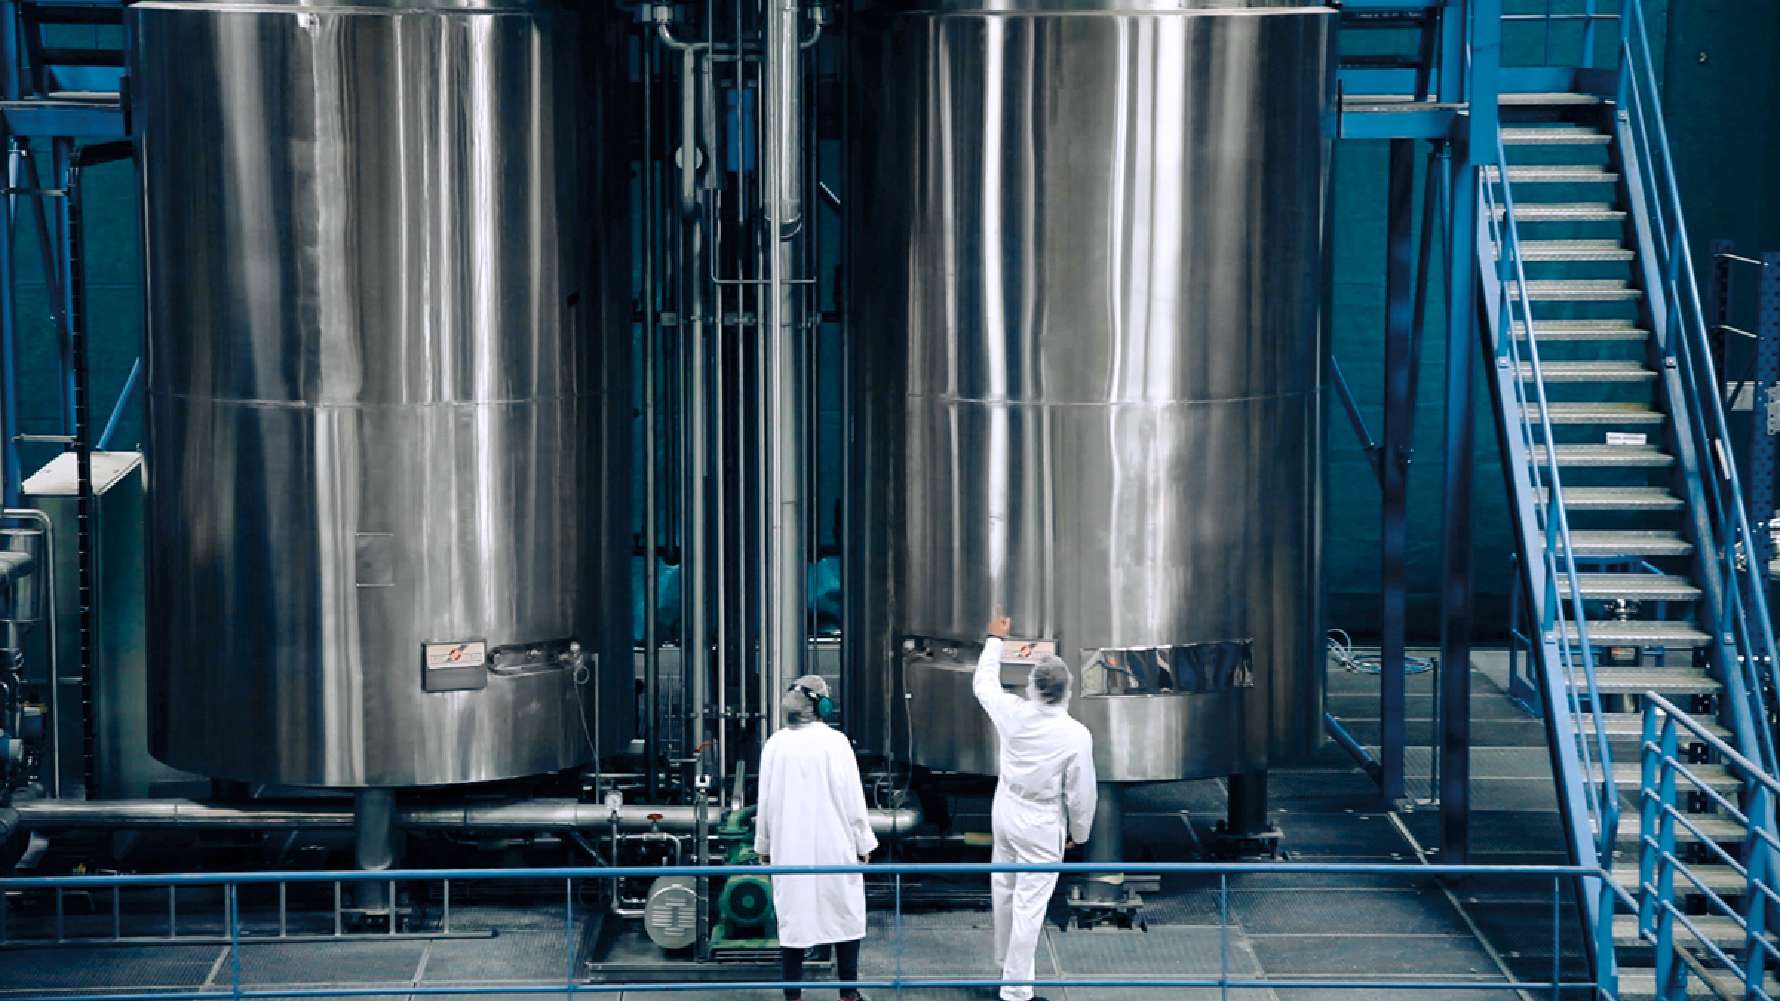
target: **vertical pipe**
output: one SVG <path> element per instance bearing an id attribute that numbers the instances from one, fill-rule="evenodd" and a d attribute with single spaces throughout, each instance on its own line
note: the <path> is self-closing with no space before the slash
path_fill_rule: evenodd
<path id="1" fill-rule="evenodd" d="M 766 359 L 766 414 L 765 545 L 767 554 L 766 627 L 762 693 L 763 735 L 777 728 L 771 702 L 773 695 L 805 671 L 805 613 L 807 605 L 801 450 L 805 412 L 800 373 L 800 296 L 793 279 L 798 262 L 795 236 L 802 219 L 801 122 L 801 52 L 798 35 L 798 0 L 766 0 L 766 134 L 771 147 L 763 160 L 766 192 Z"/>
<path id="2" fill-rule="evenodd" d="M 1387 291 L 1384 364 L 1385 386 L 1381 481 L 1383 497 L 1381 512 L 1381 587 L 1383 604 L 1381 626 L 1381 792 L 1387 804 L 1401 799 L 1406 795 L 1405 756 L 1407 743 L 1405 654 L 1406 628 L 1407 474 L 1412 444 L 1410 402 L 1410 345 L 1415 313 L 1413 306 L 1414 140 L 1393 140 L 1390 144 L 1387 265 Z"/>
<path id="3" fill-rule="evenodd" d="M 32 521 L 39 525 L 43 533 L 44 585 L 47 592 L 45 614 L 46 639 L 48 650 L 48 671 L 47 682 L 48 714 L 45 741 L 50 757 L 45 768 L 51 798 L 59 799 L 62 795 L 61 715 L 60 706 L 60 638 L 57 569 L 57 548 L 54 523 L 45 512 L 34 509 L 0 509 L 0 516 Z"/>
<path id="4" fill-rule="evenodd" d="M 9 192 L 18 187 L 17 165 L 19 140 L 15 138 L 8 143 L 6 155 L 5 181 L 8 192 L 4 198 L 3 214 L 0 218 L 0 507 L 16 507 L 19 502 L 19 488 L 22 478 L 21 466 L 14 437 L 19 432 L 16 387 L 16 312 L 14 295 L 13 224 L 18 196 Z"/>
<path id="5" fill-rule="evenodd" d="M 691 749 L 703 760 L 708 682 L 705 549 L 708 452 L 703 298 L 702 239 L 697 171 L 698 128 L 696 67 L 699 49 L 681 49 L 680 97 L 681 101 L 679 221 L 682 253 L 679 263 L 682 292 L 680 321 L 685 332 L 683 429 L 687 436 L 685 478 L 686 520 L 682 528 L 682 652 L 690 681 Z"/>
<path id="6" fill-rule="evenodd" d="M 660 669 L 658 631 L 659 585 L 657 571 L 657 543 L 656 420 L 657 304 L 655 294 L 655 216 L 651 210 L 654 179 L 653 106 L 653 72 L 655 45 L 653 34 L 646 31 L 641 37 L 639 57 L 643 96 L 643 141 L 640 176 L 642 186 L 643 292 L 643 422 L 644 480 L 643 551 L 644 581 L 645 777 L 649 802 L 659 802 L 660 727 L 663 714 L 659 697 Z"/>
<path id="7" fill-rule="evenodd" d="M 355 865 L 358 870 L 376 872 L 385 871 L 394 867 L 397 831 L 394 791 L 388 788 L 368 788 L 355 791 L 354 819 Z M 389 908 L 390 928 L 395 929 L 394 894 L 388 894 L 389 883 L 382 880 L 359 880 L 354 882 L 354 899 L 359 906 L 371 912 Z"/>

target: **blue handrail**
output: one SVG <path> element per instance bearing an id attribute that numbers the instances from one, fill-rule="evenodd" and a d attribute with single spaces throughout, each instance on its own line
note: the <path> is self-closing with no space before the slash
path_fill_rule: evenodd
<path id="1" fill-rule="evenodd" d="M 178 1001 L 211 999 L 523 994 L 774 990 L 818 985 L 777 980 L 626 982 L 607 973 L 601 980 L 585 980 L 577 964 L 581 933 L 577 920 L 591 906 L 581 901 L 574 881 L 595 885 L 619 878 L 758 876 L 861 873 L 896 885 L 892 927 L 872 937 L 896 953 L 895 974 L 820 983 L 823 989 L 851 988 L 892 992 L 944 988 L 994 989 L 1011 983 L 996 977 L 953 973 L 905 975 L 901 886 L 905 878 L 929 876 L 980 876 L 1009 872 L 1085 874 L 1114 872 L 1214 877 L 1221 945 L 1216 966 L 1196 971 L 1188 961 L 1181 970 L 1147 976 L 1124 973 L 1094 973 L 1081 977 L 1054 976 L 1027 982 L 1036 988 L 1116 988 L 1137 999 L 1151 992 L 1282 988 L 1362 991 L 1373 996 L 1393 991 L 1456 992 L 1517 990 L 1559 993 L 1589 991 L 1611 998 L 1616 986 L 1609 966 L 1589 979 L 1565 979 L 1558 964 L 1563 954 L 1561 904 L 1567 887 L 1575 887 L 1597 901 L 1600 913 L 1611 914 L 1617 901 L 1632 905 L 1635 899 L 1597 866 L 1288 862 L 1271 863 L 1060 863 L 1056 864 L 908 863 L 819 866 L 598 866 L 321 871 L 92 875 L 0 878 L 0 891 L 14 894 L 208 887 L 223 891 L 226 972 L 202 990 L 90 988 L 45 990 L 45 1001 Z M 1288 877 L 1295 874 L 1427 878 L 1550 880 L 1554 964 L 1549 979 L 1390 976 L 1364 970 L 1354 977 L 1269 975 L 1237 968 L 1229 935 L 1231 878 Z M 547 978 L 420 984 L 406 977 L 392 984 L 278 986 L 252 982 L 243 974 L 242 953 L 259 945 L 288 947 L 290 941 L 271 929 L 256 934 L 241 905 L 243 889 L 273 885 L 331 883 L 445 884 L 446 900 L 451 882 L 525 883 L 533 887 L 532 906 L 557 906 L 562 916 L 562 965 Z M 1585 929 L 1597 950 L 1612 950 L 1611 921 L 1599 921 Z M 381 933 L 364 933 L 355 940 L 378 941 Z M 7 944 L 27 946 L 36 940 L 14 938 Z"/>
<path id="2" fill-rule="evenodd" d="M 1504 383 L 1513 387 L 1512 412 L 1519 417 L 1518 447 L 1511 445 L 1517 482 L 1530 492 L 1528 503 L 1539 524 L 1522 527 L 1526 546 L 1534 548 L 1533 528 L 1542 530 L 1537 553 L 1527 552 L 1529 570 L 1536 565 L 1543 568 L 1543 586 L 1530 593 L 1546 670 L 1562 670 L 1568 705 L 1567 710 L 1573 728 L 1589 713 L 1595 723 L 1593 749 L 1587 739 L 1563 740 L 1559 753 L 1580 755 L 1579 769 L 1596 835 L 1595 852 L 1603 866 L 1611 866 L 1620 810 L 1577 566 L 1566 514 L 1554 428 L 1541 365 L 1504 144 L 1498 132 L 1495 153 L 1496 184 L 1480 176 L 1480 197 L 1497 261 L 1498 299 L 1494 329 L 1496 361 L 1511 373 Z M 1513 330 L 1517 320 L 1524 331 L 1524 352 Z M 1559 576 L 1568 584 L 1568 602 L 1559 594 Z M 1566 624 L 1574 623 L 1575 640 L 1570 637 Z"/>
<path id="3" fill-rule="evenodd" d="M 1656 986 L 1665 997 L 1685 974 L 1681 964 L 1737 977 L 1747 998 L 1767 999 L 1766 973 L 1780 958 L 1780 950 L 1769 928 L 1770 912 L 1780 901 L 1772 884 L 1780 842 L 1773 811 L 1780 784 L 1763 766 L 1735 749 L 1655 692 L 1646 694 L 1643 723 L 1638 913 L 1639 935 L 1656 947 Z M 1686 829 L 1707 852 L 1706 862 L 1728 867 L 1741 879 L 1740 894 L 1715 892 L 1678 849 L 1679 829 Z M 1690 748 L 1702 744 L 1743 782 L 1748 793 L 1742 803 L 1734 802 L 1700 776 Z M 1700 828 L 1701 815 L 1684 812 L 1688 799 L 1703 800 L 1743 831 L 1741 860 L 1719 844 L 1726 836 L 1708 837 Z M 1722 941 L 1704 928 L 1707 920 L 1728 921 L 1741 940 L 1742 958 L 1732 958 Z M 1706 914 L 1688 914 L 1685 897 L 1704 900 Z M 1741 907 L 1727 902 L 1724 896 L 1741 896 Z M 1686 882 L 1677 894 L 1677 876 Z"/>
<path id="4" fill-rule="evenodd" d="M 1640 0 L 1623 0 L 1619 76 L 1619 114 L 1623 146 L 1644 183 L 1629 184 L 1641 217 L 1648 221 L 1653 276 L 1652 315 L 1665 364 L 1676 368 L 1685 388 L 1673 405 L 1702 449 L 1700 478 L 1713 537 L 1701 540 L 1704 568 L 1719 579 L 1706 582 L 1709 599 L 1716 594 L 1713 630 L 1719 645 L 1720 671 L 1741 678 L 1755 730 L 1751 745 L 1769 773 L 1777 771 L 1773 727 L 1776 693 L 1780 691 L 1780 668 L 1766 594 L 1765 568 L 1754 565 L 1762 549 L 1751 529 L 1721 398 L 1721 390 L 1708 339 L 1709 325 L 1700 296 L 1649 45 L 1647 25 Z"/>

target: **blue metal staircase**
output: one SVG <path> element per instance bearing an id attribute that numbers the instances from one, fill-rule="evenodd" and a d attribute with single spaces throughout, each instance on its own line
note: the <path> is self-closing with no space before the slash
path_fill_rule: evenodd
<path id="1" fill-rule="evenodd" d="M 1625 0 L 1616 12 L 1588 13 L 1590 36 L 1569 91 L 1501 94 L 1499 139 L 1479 177 L 1478 253 L 1492 389 L 1518 538 L 1531 664 L 1515 687 L 1547 717 L 1552 757 L 1578 861 L 1607 863 L 1639 848 L 1639 834 L 1618 824 L 1623 795 L 1638 809 L 1642 701 L 1654 691 L 1711 724 L 1707 732 L 1774 774 L 1775 646 L 1758 549 L 1743 502 L 1664 128 L 1640 0 Z M 1709 795 L 1688 803 L 1691 826 L 1674 850 L 1690 861 L 1695 884 L 1673 887 L 1677 898 L 1734 899 L 1746 890 L 1745 826 L 1725 817 Z M 1692 773 L 1727 796 L 1754 794 L 1705 739 L 1691 747 Z M 1632 965 L 1652 952 L 1635 916 L 1622 914 L 1614 923 L 1620 966 Z M 1589 67 L 1597 20 L 1619 29 L 1617 72 Z M 1634 894 L 1644 890 L 1637 867 L 1620 866 L 1615 879 Z M 1745 948 L 1740 934 L 1726 934 L 1725 951 Z"/>

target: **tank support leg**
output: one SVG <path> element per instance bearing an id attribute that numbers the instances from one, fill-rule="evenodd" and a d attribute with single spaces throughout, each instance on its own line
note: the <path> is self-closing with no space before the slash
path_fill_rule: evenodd
<path id="1" fill-rule="evenodd" d="M 1228 777 L 1227 818 L 1218 828 L 1215 850 L 1218 855 L 1229 857 L 1253 857 L 1257 856 L 1280 857 L 1281 832 L 1269 822 L 1267 811 L 1267 793 L 1268 771 L 1258 771 L 1234 774 Z"/>
<path id="2" fill-rule="evenodd" d="M 357 868 L 364 871 L 383 871 L 395 867 L 397 837 L 395 800 L 394 791 L 386 788 L 361 789 L 355 793 L 355 860 Z M 386 881 L 366 880 L 355 883 L 351 897 L 359 918 L 387 917 L 392 924 L 396 919 L 391 885 Z"/>
<path id="3" fill-rule="evenodd" d="M 1142 923 L 1141 912 L 1143 901 L 1132 877 L 1109 873 L 1088 875 L 1071 891 L 1069 899 L 1072 918 L 1078 927 L 1089 927 L 1106 922 L 1128 928 Z M 1085 860 L 1091 862 L 1118 862 L 1124 858 L 1124 841 L 1123 830 L 1125 785 L 1118 783 L 1101 782 L 1097 788 L 1097 804 L 1089 841 L 1085 847 Z"/>

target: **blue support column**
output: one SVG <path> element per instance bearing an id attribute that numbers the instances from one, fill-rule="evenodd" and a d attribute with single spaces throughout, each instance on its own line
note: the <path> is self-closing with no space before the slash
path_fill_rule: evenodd
<path id="1" fill-rule="evenodd" d="M 1410 385 L 1411 332 L 1415 314 L 1413 297 L 1414 141 L 1399 139 L 1390 142 L 1386 306 L 1384 369 L 1385 376 L 1383 442 L 1380 467 L 1382 492 L 1381 567 L 1381 791 L 1386 803 L 1394 803 L 1406 796 L 1405 757 L 1407 743 L 1405 650 L 1406 637 L 1407 472 L 1411 439 Z"/>
<path id="2" fill-rule="evenodd" d="M 1469 857 L 1470 710 L 1470 672 L 1473 588 L 1472 584 L 1473 386 L 1479 339 L 1477 287 L 1479 269 L 1477 233 L 1478 151 L 1494 150 L 1499 122 L 1497 104 L 1501 22 L 1501 0 L 1473 0 L 1469 9 L 1471 45 L 1470 114 L 1462 124 L 1451 151 L 1448 314 L 1445 389 L 1441 594 L 1440 753 L 1441 857 L 1445 863 L 1465 863 Z"/>

